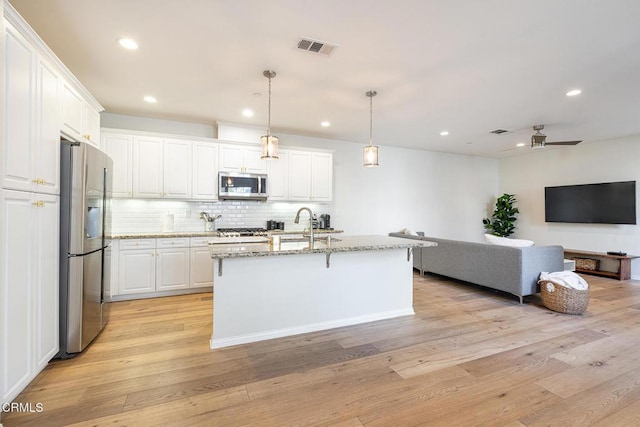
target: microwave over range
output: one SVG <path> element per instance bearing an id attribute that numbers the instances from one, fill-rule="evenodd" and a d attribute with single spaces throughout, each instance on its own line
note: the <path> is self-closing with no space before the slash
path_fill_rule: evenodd
<path id="1" fill-rule="evenodd" d="M 218 187 L 218 197 L 222 200 L 257 200 L 266 201 L 268 196 L 267 187 L 267 174 L 261 174 L 238 173 L 224 172 L 219 172 Z"/>

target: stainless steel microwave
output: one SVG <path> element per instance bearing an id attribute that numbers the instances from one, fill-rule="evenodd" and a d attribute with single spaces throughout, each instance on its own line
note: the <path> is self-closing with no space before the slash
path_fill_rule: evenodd
<path id="1" fill-rule="evenodd" d="M 218 198 L 222 200 L 230 199 L 241 200 L 267 200 L 268 195 L 267 188 L 267 174 L 261 174 L 235 173 L 229 172 L 219 172 L 218 194 Z"/>

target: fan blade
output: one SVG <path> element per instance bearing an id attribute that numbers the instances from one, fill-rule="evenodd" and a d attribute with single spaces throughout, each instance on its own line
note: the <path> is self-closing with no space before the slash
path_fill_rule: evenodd
<path id="1" fill-rule="evenodd" d="M 576 145 L 583 141 L 581 140 L 577 140 L 579 141 L 569 141 L 551 142 L 546 142 L 545 145 L 565 145 L 567 146 L 572 145 Z"/>

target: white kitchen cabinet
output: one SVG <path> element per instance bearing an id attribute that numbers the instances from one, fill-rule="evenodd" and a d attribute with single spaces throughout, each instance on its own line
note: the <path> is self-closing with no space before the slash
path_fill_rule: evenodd
<path id="1" fill-rule="evenodd" d="M 2 188 L 53 194 L 59 194 L 59 147 L 60 143 L 59 124 L 59 79 L 55 70 L 40 57 L 30 45 L 8 22 L 5 31 L 5 118 L 5 139 L 2 148 Z"/>
<path id="2" fill-rule="evenodd" d="M 268 162 L 268 192 L 269 196 L 268 200 L 273 201 L 279 201 L 288 200 L 289 194 L 289 151 L 283 150 L 279 150 L 279 159 Z"/>
<path id="3" fill-rule="evenodd" d="M 163 198 L 163 169 L 164 165 L 163 146 L 162 138 L 143 136 L 135 136 L 133 142 L 133 197 L 146 198 Z"/>
<path id="4" fill-rule="evenodd" d="M 204 237 L 192 237 L 190 244 L 190 288 L 213 287 L 214 271 L 213 265 L 214 263 L 208 248 L 208 238 Z"/>
<path id="5" fill-rule="evenodd" d="M 164 160 L 163 173 L 163 197 L 170 198 L 178 198 L 189 199 L 191 196 L 192 172 L 191 168 L 192 160 L 192 143 L 189 141 L 170 139 L 163 139 L 163 156 Z"/>
<path id="6" fill-rule="evenodd" d="M 146 198 L 191 198 L 191 165 L 192 159 L 191 142 L 182 140 L 166 139 L 148 136 L 133 136 L 133 197 Z"/>
<path id="7" fill-rule="evenodd" d="M 133 193 L 133 135 L 106 133 L 102 135 L 101 144 L 101 149 L 113 159 L 112 188 L 112 197 L 117 198 L 124 198 L 131 197 Z"/>
<path id="8" fill-rule="evenodd" d="M 289 187 L 289 200 L 298 201 L 307 201 L 311 200 L 311 153 L 302 151 L 291 151 L 289 155 L 289 171 L 288 175 Z"/>
<path id="9" fill-rule="evenodd" d="M 237 145 L 221 144 L 219 150 L 220 159 L 219 164 L 219 170 L 226 172 L 255 173 L 267 174 L 267 166 L 266 161 L 261 159 L 261 150 L 260 146 L 251 146 Z"/>
<path id="10" fill-rule="evenodd" d="M 155 291 L 156 275 L 156 258 L 155 239 L 134 239 L 121 242 L 118 257 L 118 282 L 120 295 L 135 294 Z M 131 249 L 138 247 L 140 249 Z"/>
<path id="11" fill-rule="evenodd" d="M 62 96 L 62 115 L 61 132 L 77 142 L 82 138 L 83 125 L 84 103 L 82 98 L 78 92 L 68 83 L 64 81 L 63 85 Z"/>
<path id="12" fill-rule="evenodd" d="M 83 132 L 82 136 L 84 141 L 98 148 L 99 148 L 100 144 L 100 113 L 89 105 L 88 103 L 84 102 L 83 105 Z"/>
<path id="13" fill-rule="evenodd" d="M 332 153 L 296 151 L 291 150 L 289 156 L 289 200 L 296 201 L 328 202 L 332 200 L 332 176 L 333 172 L 332 161 Z"/>
<path id="14" fill-rule="evenodd" d="M 62 134 L 75 141 L 82 141 L 99 148 L 100 140 L 100 118 L 99 111 L 96 110 L 73 88 L 71 84 L 65 81 L 62 85 L 62 119 L 60 127 Z"/>
<path id="15" fill-rule="evenodd" d="M 192 199 L 199 200 L 218 200 L 218 145 L 213 143 L 205 142 L 194 142 L 192 147 L 193 155 L 192 190 Z"/>
<path id="16" fill-rule="evenodd" d="M 2 211 L 0 215 L 3 238 L 0 242 L 0 273 L 4 284 L 0 298 L 0 314 L 4 328 L 0 336 L 3 361 L 0 384 L 2 402 L 11 402 L 58 351 L 58 278 L 59 196 L 2 189 L 0 204 Z"/>
<path id="17" fill-rule="evenodd" d="M 328 153 L 313 152 L 311 155 L 311 200 L 315 202 L 327 202 L 332 201 L 332 192 L 333 158 L 332 154 Z"/>
<path id="18" fill-rule="evenodd" d="M 157 249 L 156 268 L 156 291 L 187 289 L 189 286 L 189 270 L 190 266 L 189 259 L 190 252 L 188 247 L 178 247 L 174 248 L 169 248 Z"/>

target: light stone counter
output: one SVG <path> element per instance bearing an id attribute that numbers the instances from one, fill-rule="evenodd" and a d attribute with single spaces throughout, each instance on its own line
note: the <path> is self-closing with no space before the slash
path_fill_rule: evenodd
<path id="1" fill-rule="evenodd" d="M 290 255 L 296 255 L 316 253 L 327 253 L 382 250 L 437 246 L 434 242 L 418 240 L 411 240 L 386 236 L 371 235 L 369 236 L 344 236 L 333 238 L 329 240 L 316 240 L 311 249 L 308 242 L 294 241 L 289 242 L 285 240 L 273 245 L 266 243 L 209 243 L 209 248 L 212 258 L 218 259 L 233 258 Z"/>

